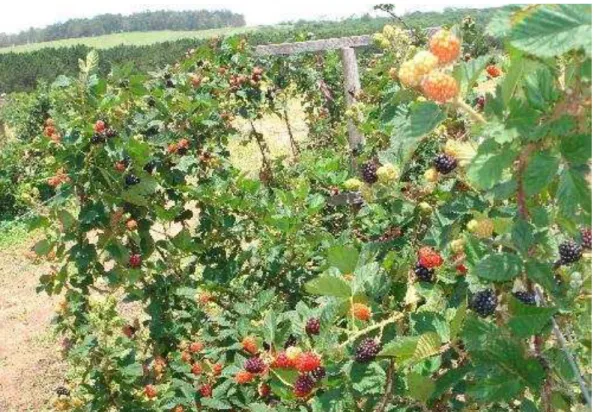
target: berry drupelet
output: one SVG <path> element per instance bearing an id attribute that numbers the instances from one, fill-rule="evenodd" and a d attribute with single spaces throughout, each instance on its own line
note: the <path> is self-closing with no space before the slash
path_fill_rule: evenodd
<path id="1" fill-rule="evenodd" d="M 374 339 L 370 338 L 365 338 L 359 345 L 356 350 L 355 356 L 355 360 L 360 363 L 366 363 L 370 362 L 375 359 L 376 355 L 380 352 L 380 347 L 378 343 Z"/>
<path id="2" fill-rule="evenodd" d="M 591 228 L 585 228 L 581 230 L 581 232 L 582 244 L 583 248 L 591 250 L 592 248 L 592 233 Z"/>
<path id="3" fill-rule="evenodd" d="M 378 168 L 376 164 L 372 162 L 368 162 L 361 167 L 361 172 L 362 178 L 365 182 L 369 184 L 373 184 L 377 182 L 378 178 L 377 174 L 377 170 Z"/>
<path id="4" fill-rule="evenodd" d="M 324 367 L 322 366 L 320 366 L 318 367 L 310 373 L 312 378 L 317 382 L 323 379 L 326 375 L 326 371 Z"/>
<path id="5" fill-rule="evenodd" d="M 306 323 L 305 328 L 306 333 L 311 336 L 312 335 L 318 335 L 320 332 L 320 323 L 319 319 L 314 318 L 310 318 Z"/>
<path id="6" fill-rule="evenodd" d="M 434 160 L 434 166 L 437 171 L 442 174 L 448 174 L 454 170 L 457 166 L 457 160 L 452 156 L 448 155 L 444 153 L 440 153 Z"/>
<path id="7" fill-rule="evenodd" d="M 422 265 L 421 263 L 417 262 L 414 271 L 417 278 L 417 280 L 425 282 L 433 282 L 434 270 L 430 269 Z"/>
<path id="8" fill-rule="evenodd" d="M 295 382 L 294 387 L 294 394 L 298 397 L 304 397 L 310 394 L 313 389 L 315 385 L 314 379 L 307 374 L 303 374 L 299 376 Z"/>
<path id="9" fill-rule="evenodd" d="M 523 303 L 527 305 L 536 305 L 536 299 L 534 294 L 529 292 L 522 291 L 518 291 L 513 293 L 514 297 Z"/>
<path id="10" fill-rule="evenodd" d="M 582 247 L 573 241 L 571 240 L 567 240 L 559 245 L 558 251 L 560 256 L 559 263 L 562 265 L 568 265 L 572 263 L 576 262 L 581 259 L 582 253 Z"/>
<path id="11" fill-rule="evenodd" d="M 470 304 L 470 308 L 475 311 L 478 315 L 482 317 L 486 317 L 494 313 L 498 303 L 498 300 L 495 291 L 491 289 L 487 289 L 477 293 L 474 295 Z"/>

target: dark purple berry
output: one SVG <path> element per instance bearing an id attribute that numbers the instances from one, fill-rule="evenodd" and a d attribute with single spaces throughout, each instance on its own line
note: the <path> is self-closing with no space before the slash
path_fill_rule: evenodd
<path id="1" fill-rule="evenodd" d="M 105 138 L 104 135 L 96 133 L 92 136 L 91 141 L 91 143 L 94 144 L 100 144 L 105 142 Z"/>
<path id="2" fill-rule="evenodd" d="M 117 131 L 115 129 L 111 128 L 107 128 L 105 131 L 105 136 L 108 138 L 112 138 L 117 136 Z"/>
<path id="3" fill-rule="evenodd" d="M 372 184 L 378 181 L 377 170 L 378 168 L 376 164 L 372 162 L 368 162 L 361 167 L 361 174 L 363 179 L 366 183 L 371 184 Z"/>
<path id="4" fill-rule="evenodd" d="M 254 374 L 258 374 L 263 372 L 264 371 L 266 366 L 263 360 L 259 357 L 253 357 L 249 359 L 247 359 L 244 363 L 244 369 L 249 372 Z"/>
<path id="5" fill-rule="evenodd" d="M 559 263 L 562 265 L 568 265 L 572 263 L 576 262 L 581 259 L 582 253 L 582 247 L 573 241 L 571 240 L 567 240 L 559 245 L 558 251 L 560 256 Z"/>
<path id="6" fill-rule="evenodd" d="M 125 184 L 128 186 L 132 186 L 137 184 L 140 183 L 140 179 L 135 175 L 134 174 L 130 174 L 125 176 Z"/>
<path id="7" fill-rule="evenodd" d="M 478 315 L 482 317 L 486 317 L 494 313 L 498 303 L 498 300 L 495 291 L 491 289 L 486 289 L 475 294 L 472 299 L 470 304 L 470 308 L 475 311 Z"/>
<path id="8" fill-rule="evenodd" d="M 145 164 L 145 165 L 143 168 L 143 170 L 150 174 L 152 174 L 156 167 L 157 166 L 156 161 L 152 160 Z"/>
<path id="9" fill-rule="evenodd" d="M 419 262 L 417 262 L 414 271 L 418 280 L 420 281 L 427 282 L 432 282 L 433 280 L 434 270 L 428 268 L 424 266 Z"/>
<path id="10" fill-rule="evenodd" d="M 591 250 L 592 248 L 592 233 L 591 228 L 585 228 L 581 230 L 582 242 L 582 247 Z"/>
<path id="11" fill-rule="evenodd" d="M 367 363 L 372 361 L 380 351 L 380 347 L 378 343 L 374 339 L 370 338 L 365 338 L 359 345 L 356 349 L 355 356 L 355 360 L 360 363 Z"/>
<path id="12" fill-rule="evenodd" d="M 58 396 L 69 396 L 70 394 L 70 390 L 62 386 L 61 386 L 57 388 L 56 389 L 55 391 Z"/>
<path id="13" fill-rule="evenodd" d="M 320 332 L 320 323 L 319 319 L 314 318 L 310 318 L 306 323 L 305 328 L 305 330 L 308 335 L 318 335 Z"/>
<path id="14" fill-rule="evenodd" d="M 527 305 L 536 305 L 536 299 L 534 294 L 529 292 L 522 291 L 518 291 L 513 293 L 514 297 L 523 303 Z"/>
<path id="15" fill-rule="evenodd" d="M 326 371 L 324 367 L 323 366 L 319 366 L 311 372 L 311 377 L 317 382 L 323 379 L 326 375 Z"/>
<path id="16" fill-rule="evenodd" d="M 304 397 L 311 393 L 315 385 L 314 379 L 308 374 L 299 375 L 294 385 L 294 394 L 298 397 Z"/>
<path id="17" fill-rule="evenodd" d="M 457 166 L 457 160 L 452 156 L 442 153 L 437 156 L 434 160 L 434 165 L 436 170 L 442 174 L 448 174 L 454 170 Z"/>
<path id="18" fill-rule="evenodd" d="M 297 339 L 294 335 L 290 334 L 285 343 L 284 346 L 285 349 L 291 346 L 295 346 L 297 343 Z"/>

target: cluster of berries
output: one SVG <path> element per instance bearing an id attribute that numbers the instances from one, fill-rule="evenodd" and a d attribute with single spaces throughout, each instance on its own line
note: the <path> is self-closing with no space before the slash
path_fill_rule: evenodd
<path id="1" fill-rule="evenodd" d="M 182 138 L 176 143 L 171 143 L 167 148 L 167 152 L 170 154 L 175 154 L 184 155 L 188 152 L 190 145 L 190 141 L 186 138 Z"/>
<path id="2" fill-rule="evenodd" d="M 439 253 L 429 247 L 422 247 L 418 252 L 418 259 L 416 264 L 414 270 L 417 280 L 425 282 L 434 282 L 434 269 L 442 265 L 443 263 L 443 259 Z"/>
<path id="3" fill-rule="evenodd" d="M 50 186 L 55 188 L 56 187 L 64 183 L 69 183 L 71 180 L 69 176 L 65 173 L 65 169 L 64 168 L 60 168 L 56 173 L 55 175 L 49 178 L 47 182 Z"/>
<path id="4" fill-rule="evenodd" d="M 262 78 L 264 70 L 260 67 L 254 67 L 250 76 L 243 74 L 232 74 L 229 80 L 230 87 L 232 91 L 236 91 L 245 84 L 248 83 L 253 87 L 257 87 Z M 226 68 L 225 70 L 222 74 L 226 73 Z M 221 73 L 221 71 L 218 72 Z"/>
<path id="5" fill-rule="evenodd" d="M 400 68 L 398 73 L 398 77 L 404 86 L 411 88 L 416 87 L 420 87 L 426 97 L 439 103 L 444 103 L 453 99 L 458 95 L 459 89 L 457 81 L 449 74 L 439 68 L 449 65 L 459 58 L 461 49 L 461 42 L 454 34 L 447 30 L 440 30 L 431 37 L 429 44 L 429 51 L 420 51 L 410 60 L 403 63 Z"/>
<path id="6" fill-rule="evenodd" d="M 52 118 L 49 118 L 45 120 L 43 134 L 47 137 L 51 139 L 54 143 L 59 143 L 62 139 L 62 135 L 58 132 L 54 121 Z"/>
<path id="7" fill-rule="evenodd" d="M 108 138 L 112 138 L 117 136 L 117 132 L 114 129 L 107 126 L 107 122 L 103 120 L 97 120 L 94 126 L 94 132 L 95 132 L 91 138 L 91 143 L 96 144 L 100 144 L 106 142 Z"/>

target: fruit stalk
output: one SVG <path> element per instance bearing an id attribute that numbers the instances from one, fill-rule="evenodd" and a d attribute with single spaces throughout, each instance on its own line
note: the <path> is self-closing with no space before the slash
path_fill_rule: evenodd
<path id="1" fill-rule="evenodd" d="M 393 323 L 403 318 L 404 316 L 402 313 L 398 312 L 396 314 L 382 321 L 363 329 L 349 337 L 348 339 L 339 345 L 339 348 L 342 348 L 362 336 L 376 329 L 381 328 L 388 324 Z"/>
<path id="2" fill-rule="evenodd" d="M 465 112 L 476 122 L 483 125 L 487 124 L 487 122 L 484 117 L 477 112 L 470 106 L 463 101 L 462 99 L 458 98 L 457 99 L 453 101 L 453 105 L 458 108 L 464 111 Z"/>

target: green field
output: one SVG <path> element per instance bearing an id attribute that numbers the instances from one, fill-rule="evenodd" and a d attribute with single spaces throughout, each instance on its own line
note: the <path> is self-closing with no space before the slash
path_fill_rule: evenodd
<path id="1" fill-rule="evenodd" d="M 245 33 L 251 31 L 257 30 L 260 26 L 253 26 L 249 27 L 238 27 L 214 29 L 194 31 L 158 31 L 118 33 L 93 37 L 86 37 L 60 40 L 8 47 L 0 48 L 0 53 L 16 52 L 17 53 L 24 53 L 46 48 L 66 47 L 83 44 L 93 48 L 102 49 L 106 49 L 121 45 L 146 45 L 169 41 L 174 41 L 186 38 L 193 38 L 200 39 L 223 35 L 231 35 Z"/>

